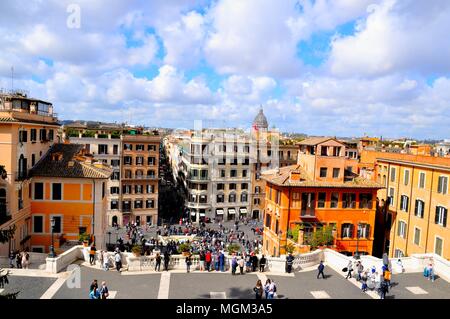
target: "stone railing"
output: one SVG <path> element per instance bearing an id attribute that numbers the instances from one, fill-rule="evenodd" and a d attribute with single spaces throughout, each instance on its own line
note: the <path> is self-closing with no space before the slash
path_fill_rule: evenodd
<path id="1" fill-rule="evenodd" d="M 86 260 L 86 255 L 86 253 L 88 257 L 88 252 L 89 247 L 75 246 L 54 258 L 46 257 L 46 271 L 52 273 L 58 273 L 77 260 L 82 259 Z M 87 256 L 87 260 L 89 260 L 89 256 L 88 258 Z"/>

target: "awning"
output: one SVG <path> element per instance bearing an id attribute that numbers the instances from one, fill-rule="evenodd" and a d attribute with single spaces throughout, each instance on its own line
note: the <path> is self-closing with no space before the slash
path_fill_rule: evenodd
<path id="1" fill-rule="evenodd" d="M 223 209 L 217 209 L 216 212 L 217 215 L 223 215 L 224 213 Z"/>
<path id="2" fill-rule="evenodd" d="M 228 209 L 228 214 L 235 214 L 235 209 Z"/>
<path id="3" fill-rule="evenodd" d="M 247 214 L 247 209 L 245 208 L 240 208 L 240 213 L 243 214 Z"/>
<path id="4" fill-rule="evenodd" d="M 205 215 L 205 213 L 200 213 L 199 215 L 200 217 L 204 217 Z"/>

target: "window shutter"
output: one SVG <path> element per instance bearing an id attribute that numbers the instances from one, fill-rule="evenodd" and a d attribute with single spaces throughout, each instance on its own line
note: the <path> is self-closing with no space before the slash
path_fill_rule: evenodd
<path id="1" fill-rule="evenodd" d="M 439 177 L 438 180 L 438 193 L 440 193 L 442 188 L 442 177 Z"/>
<path id="2" fill-rule="evenodd" d="M 435 220 L 435 224 L 438 224 L 439 220 L 439 206 L 436 207 Z"/>
<path id="3" fill-rule="evenodd" d="M 354 236 L 354 225 L 352 224 L 350 224 L 350 236 L 348 237 L 353 238 Z"/>
<path id="4" fill-rule="evenodd" d="M 406 203 L 405 206 L 405 211 L 408 211 L 409 205 L 409 197 L 405 196 Z"/>
<path id="5" fill-rule="evenodd" d="M 447 184 L 448 178 L 444 177 L 446 178 L 443 178 L 443 183 L 442 188 L 443 186 L 442 190 L 443 189 L 442 193 L 445 194 L 446 194 L 447 188 Z M 25 141 L 26 143 L 26 138 Z"/>
<path id="6" fill-rule="evenodd" d="M 443 216 L 444 214 L 443 219 L 443 227 L 446 227 L 447 219 L 447 211 L 448 213 L 447 209 L 444 208 L 442 211 L 443 211 Z"/>
<path id="7" fill-rule="evenodd" d="M 419 202 L 420 201 L 416 199 L 415 202 L 415 213 L 414 211 L 415 215 L 415 216 L 419 216 L 418 206 Z"/>
<path id="8" fill-rule="evenodd" d="M 403 205 L 404 197 L 403 195 L 401 196 L 400 209 L 402 210 L 403 209 Z"/>
<path id="9" fill-rule="evenodd" d="M 397 236 L 399 236 L 400 238 L 401 233 L 400 229 L 401 231 L 401 222 L 398 223 Z"/>

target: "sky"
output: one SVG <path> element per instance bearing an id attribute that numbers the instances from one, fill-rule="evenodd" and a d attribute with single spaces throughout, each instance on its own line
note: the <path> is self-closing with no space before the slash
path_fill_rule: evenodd
<path id="1" fill-rule="evenodd" d="M 0 88 L 26 90 L 30 96 L 52 102 L 60 120 L 74 120 L 78 119 L 127 123 L 152 127 L 193 128 L 195 120 L 203 120 L 203 127 L 230 127 L 249 128 L 261 105 L 271 126 L 285 132 L 305 133 L 310 135 L 408 137 L 420 139 L 450 139 L 450 1 L 445 0 L 198 0 L 141 1 L 137 0 L 17 0 L 0 2 Z M 11 67 L 14 67 L 14 80 L 11 84 Z"/>

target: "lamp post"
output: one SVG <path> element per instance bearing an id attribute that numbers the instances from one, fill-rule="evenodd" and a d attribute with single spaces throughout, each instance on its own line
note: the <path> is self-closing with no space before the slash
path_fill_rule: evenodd
<path id="1" fill-rule="evenodd" d="M 53 258 L 57 257 L 56 256 L 54 249 L 54 234 L 55 220 L 52 216 L 51 221 L 51 244 L 49 257 Z"/>
<path id="2" fill-rule="evenodd" d="M 355 259 L 359 259 L 360 258 L 359 253 L 359 249 L 358 251 L 359 245 L 360 229 L 360 222 L 358 222 L 357 227 L 357 240 L 356 251 L 354 257 Z"/>

